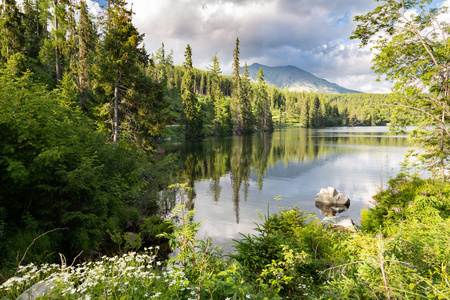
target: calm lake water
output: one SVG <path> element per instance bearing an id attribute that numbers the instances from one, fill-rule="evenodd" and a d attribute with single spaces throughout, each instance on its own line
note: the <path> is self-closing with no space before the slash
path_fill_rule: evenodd
<path id="1" fill-rule="evenodd" d="M 296 206 L 306 211 L 316 213 L 320 220 L 324 217 L 315 205 L 315 195 L 323 188 L 331 186 L 349 197 L 351 201 L 349 209 L 339 215 L 351 217 L 358 224 L 361 210 L 369 208 L 372 197 L 388 179 L 399 171 L 401 162 L 409 147 L 405 136 L 389 135 L 387 127 L 339 127 L 322 129 L 280 129 L 271 134 L 257 134 L 250 136 L 235 136 L 224 138 L 208 138 L 198 141 L 174 142 L 164 144 L 166 153 L 173 152 L 180 160 L 183 170 L 178 181 L 187 183 L 195 190 L 185 196 L 185 201 L 190 209 L 195 209 L 194 222 L 204 221 L 199 233 L 200 238 L 211 237 L 214 244 L 222 246 L 225 251 L 232 251 L 233 239 L 240 239 L 239 233 L 252 233 L 256 222 L 260 221 L 258 212 L 266 213 L 268 202 L 271 213 L 279 211 L 279 207 L 291 207 Z M 280 201 L 275 201 L 274 196 L 282 196 Z"/>

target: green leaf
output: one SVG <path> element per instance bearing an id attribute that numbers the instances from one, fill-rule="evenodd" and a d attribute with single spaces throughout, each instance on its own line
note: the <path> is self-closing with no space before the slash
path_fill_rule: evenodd
<path id="1" fill-rule="evenodd" d="M 226 271 L 222 271 L 218 273 L 217 276 L 227 276 L 228 274 L 228 272 Z"/>

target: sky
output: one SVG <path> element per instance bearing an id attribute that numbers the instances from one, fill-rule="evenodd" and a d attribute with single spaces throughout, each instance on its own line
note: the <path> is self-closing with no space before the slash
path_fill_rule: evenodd
<path id="1" fill-rule="evenodd" d="M 357 25 L 353 20 L 356 15 L 364 14 L 375 8 L 377 3 L 372 0 L 128 0 L 134 12 L 134 23 L 140 32 L 145 34 L 145 45 L 148 52 L 153 54 L 164 42 L 166 53 L 173 49 L 175 65 L 181 65 L 184 60 L 184 54 L 187 44 L 191 45 L 193 63 L 196 68 L 205 69 L 211 64 L 211 58 L 217 53 L 223 74 L 231 74 L 233 55 L 237 36 L 240 41 L 240 65 L 256 63 L 272 66 L 282 66 L 293 65 L 343 87 L 364 92 L 379 93 L 389 93 L 392 83 L 384 81 L 376 82 L 377 75 L 371 69 L 373 52 L 368 48 L 359 48 L 358 41 L 349 39 Z M 98 3 L 91 3 L 91 10 L 95 15 L 99 10 Z M 105 4 L 105 0 L 98 0 L 99 4 Z M 450 0 L 445 1 L 450 4 Z"/>

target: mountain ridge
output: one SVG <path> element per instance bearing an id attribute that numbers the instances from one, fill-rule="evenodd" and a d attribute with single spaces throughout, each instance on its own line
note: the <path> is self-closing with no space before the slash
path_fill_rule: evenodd
<path id="1" fill-rule="evenodd" d="M 297 67 L 292 65 L 271 67 L 257 63 L 254 63 L 248 67 L 249 75 L 251 79 L 256 81 L 256 79 L 259 69 L 262 68 L 264 74 L 264 78 L 267 83 L 282 89 L 288 88 L 286 89 L 293 91 L 300 91 L 324 93 L 336 93 L 340 94 L 349 93 L 362 93 L 358 91 L 345 88 L 314 75 Z M 241 67 L 239 70 L 242 75 L 245 67 Z"/>

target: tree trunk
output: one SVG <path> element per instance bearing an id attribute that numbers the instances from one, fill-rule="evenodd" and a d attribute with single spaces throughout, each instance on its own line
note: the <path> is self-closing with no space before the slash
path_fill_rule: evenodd
<path id="1" fill-rule="evenodd" d="M 57 33 L 59 25 L 58 23 L 57 12 L 56 14 L 58 4 L 58 0 L 55 0 L 54 3 L 54 13 L 55 33 L 55 44 L 56 42 L 55 49 L 55 59 L 56 71 L 56 75 L 57 85 L 60 85 L 62 78 L 60 62 L 60 52 L 57 44 L 58 42 Z"/>

